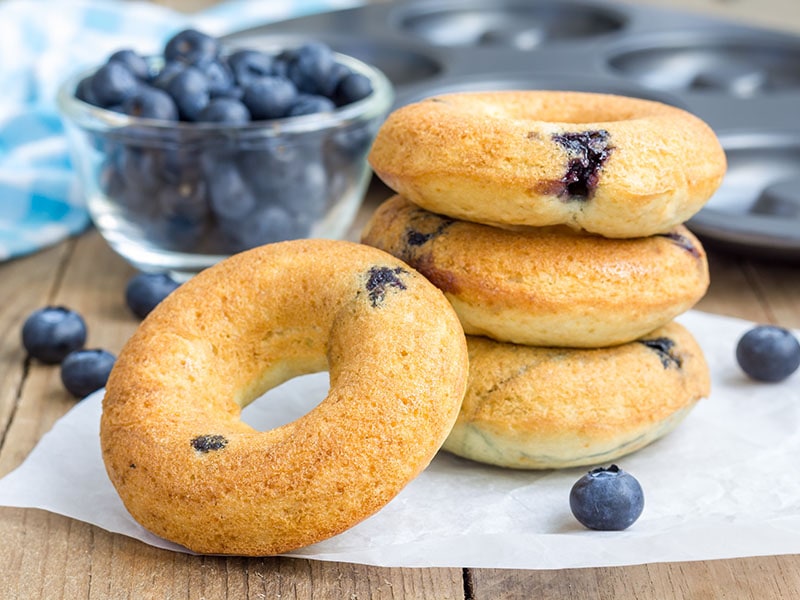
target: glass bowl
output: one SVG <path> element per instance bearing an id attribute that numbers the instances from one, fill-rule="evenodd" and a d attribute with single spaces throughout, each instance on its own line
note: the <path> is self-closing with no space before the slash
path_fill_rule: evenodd
<path id="1" fill-rule="evenodd" d="M 336 54 L 336 60 L 371 79 L 373 92 L 363 99 L 330 112 L 232 125 L 159 121 L 133 117 L 91 105 L 74 96 L 79 82 L 94 70 L 77 73 L 62 84 L 57 99 L 68 140 L 71 159 L 93 223 L 110 246 L 138 270 L 168 272 L 182 280 L 232 254 L 267 243 L 300 238 L 344 238 L 361 204 L 372 173 L 365 158 L 373 139 L 395 99 L 392 84 L 380 71 L 351 57 Z"/>

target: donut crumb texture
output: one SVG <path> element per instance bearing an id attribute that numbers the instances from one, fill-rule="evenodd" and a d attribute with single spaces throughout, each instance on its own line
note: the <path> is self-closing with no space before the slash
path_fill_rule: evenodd
<path id="1" fill-rule="evenodd" d="M 579 132 L 570 132 L 552 135 L 552 140 L 567 150 L 571 157 L 567 165 L 567 169 L 564 175 L 559 181 L 564 185 L 556 195 L 567 200 L 574 200 L 583 201 L 591 199 L 597 186 L 601 169 L 614 148 L 609 145 L 609 132 L 605 130 L 591 130 Z"/>
<path id="2" fill-rule="evenodd" d="M 682 359 L 672 352 L 676 343 L 672 339 L 665 337 L 659 337 L 652 339 L 643 339 L 638 341 L 655 352 L 656 352 L 664 368 L 667 369 L 672 366 L 679 369 L 682 367 Z"/>

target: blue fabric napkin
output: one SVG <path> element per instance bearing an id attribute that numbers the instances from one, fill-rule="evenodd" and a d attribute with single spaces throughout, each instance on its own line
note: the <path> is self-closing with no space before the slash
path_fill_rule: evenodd
<path id="1" fill-rule="evenodd" d="M 61 122 L 55 103 L 55 96 L 60 82 L 73 72 L 96 64 L 118 48 L 129 47 L 146 54 L 158 53 L 171 35 L 189 25 L 213 35 L 221 35 L 264 23 L 322 11 L 355 6 L 359 0 L 282 0 L 278 3 L 255 0 L 228 0 L 199 13 L 187 15 L 146 2 L 115 0 L 71 0 L 65 3 L 46 0 L 6 0 L 0 3 L 0 187 L 0 261 L 27 254 L 57 242 L 88 227 L 89 219 L 73 175 Z"/>

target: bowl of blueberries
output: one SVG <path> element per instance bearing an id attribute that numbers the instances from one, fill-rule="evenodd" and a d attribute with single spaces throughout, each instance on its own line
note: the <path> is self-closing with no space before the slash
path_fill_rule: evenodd
<path id="1" fill-rule="evenodd" d="M 344 238 L 359 209 L 372 173 L 365 159 L 373 138 L 395 100 L 392 84 L 377 68 L 335 51 L 318 41 L 300 41 L 296 45 L 271 48 L 228 48 L 220 40 L 194 29 L 183 30 L 168 39 L 160 56 L 144 56 L 131 49 L 120 49 L 97 67 L 74 75 L 61 85 L 57 99 L 70 148 L 70 155 L 93 223 L 112 248 L 136 268 L 145 272 L 167 272 L 182 280 L 232 254 L 266 243 L 308 237 Z"/>

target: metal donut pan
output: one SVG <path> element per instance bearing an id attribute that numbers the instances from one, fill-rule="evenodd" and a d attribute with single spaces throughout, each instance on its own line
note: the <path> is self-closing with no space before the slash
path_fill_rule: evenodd
<path id="1" fill-rule="evenodd" d="M 604 92 L 653 99 L 683 107 L 706 121 L 716 131 L 730 162 L 724 183 L 701 211 L 686 223 L 704 242 L 749 257 L 800 262 L 800 36 L 753 27 L 681 11 L 598 0 L 403 0 L 317 14 L 249 28 L 226 36 L 233 45 L 270 48 L 309 39 L 323 40 L 337 50 L 381 67 L 397 88 L 396 107 L 430 96 L 453 91 L 501 89 L 554 89 Z"/>

